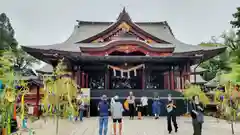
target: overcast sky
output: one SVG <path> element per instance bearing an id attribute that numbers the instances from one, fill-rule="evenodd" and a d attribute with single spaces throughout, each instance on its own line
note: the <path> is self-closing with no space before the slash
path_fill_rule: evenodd
<path id="1" fill-rule="evenodd" d="M 33 45 L 52 44 L 61 42 L 67 39 L 70 35 L 77 20 L 104 21 L 114 21 L 124 6 L 125 6 L 131 17 L 135 21 L 167 21 L 178 39 L 186 43 L 193 44 L 197 44 L 201 42 L 210 40 L 211 36 L 219 36 L 222 32 L 231 28 L 229 23 L 232 19 L 232 14 L 236 11 L 236 7 L 240 5 L 240 0 L 0 0 L 0 13 L 5 12 L 11 20 L 11 21 L 16 33 L 16 38 L 21 45 Z"/>

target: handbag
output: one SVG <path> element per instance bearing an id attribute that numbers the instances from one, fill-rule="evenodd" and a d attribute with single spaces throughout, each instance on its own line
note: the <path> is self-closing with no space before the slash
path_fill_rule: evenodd
<path id="1" fill-rule="evenodd" d="M 197 110 L 199 109 L 197 108 L 195 103 L 192 104 L 194 104 L 194 108 L 198 113 L 198 115 L 196 115 L 196 118 L 199 123 L 204 123 L 204 116 L 202 112 Z"/>

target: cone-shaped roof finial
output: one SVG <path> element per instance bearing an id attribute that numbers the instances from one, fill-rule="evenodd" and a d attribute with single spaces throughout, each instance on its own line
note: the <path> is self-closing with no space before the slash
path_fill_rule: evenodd
<path id="1" fill-rule="evenodd" d="M 119 15 L 117 19 L 118 20 L 122 19 L 123 20 L 131 20 L 130 16 L 129 15 L 126 10 L 125 6 L 124 6 L 121 13 Z"/>
<path id="2" fill-rule="evenodd" d="M 126 9 L 124 5 L 122 12 L 122 13 L 126 13 Z"/>

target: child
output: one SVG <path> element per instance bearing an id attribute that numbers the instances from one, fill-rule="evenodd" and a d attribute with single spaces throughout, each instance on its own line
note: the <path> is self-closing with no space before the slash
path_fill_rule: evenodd
<path id="1" fill-rule="evenodd" d="M 79 115 L 80 121 L 83 121 L 83 116 L 85 108 L 84 103 L 85 102 L 81 99 L 80 98 L 79 105 Z"/>

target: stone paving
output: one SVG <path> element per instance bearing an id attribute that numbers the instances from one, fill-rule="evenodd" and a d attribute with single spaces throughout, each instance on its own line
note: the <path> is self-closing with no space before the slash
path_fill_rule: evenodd
<path id="1" fill-rule="evenodd" d="M 160 119 L 156 120 L 150 117 L 147 117 L 142 120 L 130 120 L 126 116 L 123 121 L 124 122 L 123 131 L 123 135 L 167 135 L 168 133 L 166 129 L 167 129 L 166 121 L 166 117 L 161 117 Z M 85 117 L 84 122 L 78 122 L 74 123 L 70 122 L 67 120 L 60 120 L 59 129 L 59 135 L 98 135 L 98 122 L 97 117 L 93 117 L 91 118 L 86 118 Z M 232 135 L 231 132 L 231 125 L 226 122 L 227 121 L 221 120 L 218 123 L 216 119 L 209 117 L 205 117 L 205 122 L 203 126 L 203 134 L 201 135 Z M 52 120 L 48 120 L 46 124 L 42 121 L 41 120 L 29 125 L 31 127 L 36 131 L 36 135 L 55 135 L 56 126 L 54 121 Z M 177 133 L 171 133 L 174 135 L 192 135 L 193 131 L 192 132 L 191 118 L 182 117 L 178 117 L 177 120 L 179 127 L 179 132 Z M 234 125 L 235 131 L 235 135 L 240 135 L 240 123 Z M 112 122 L 110 118 L 109 121 L 108 135 L 112 135 Z M 22 135 L 28 135 L 27 133 L 23 133 Z"/>

